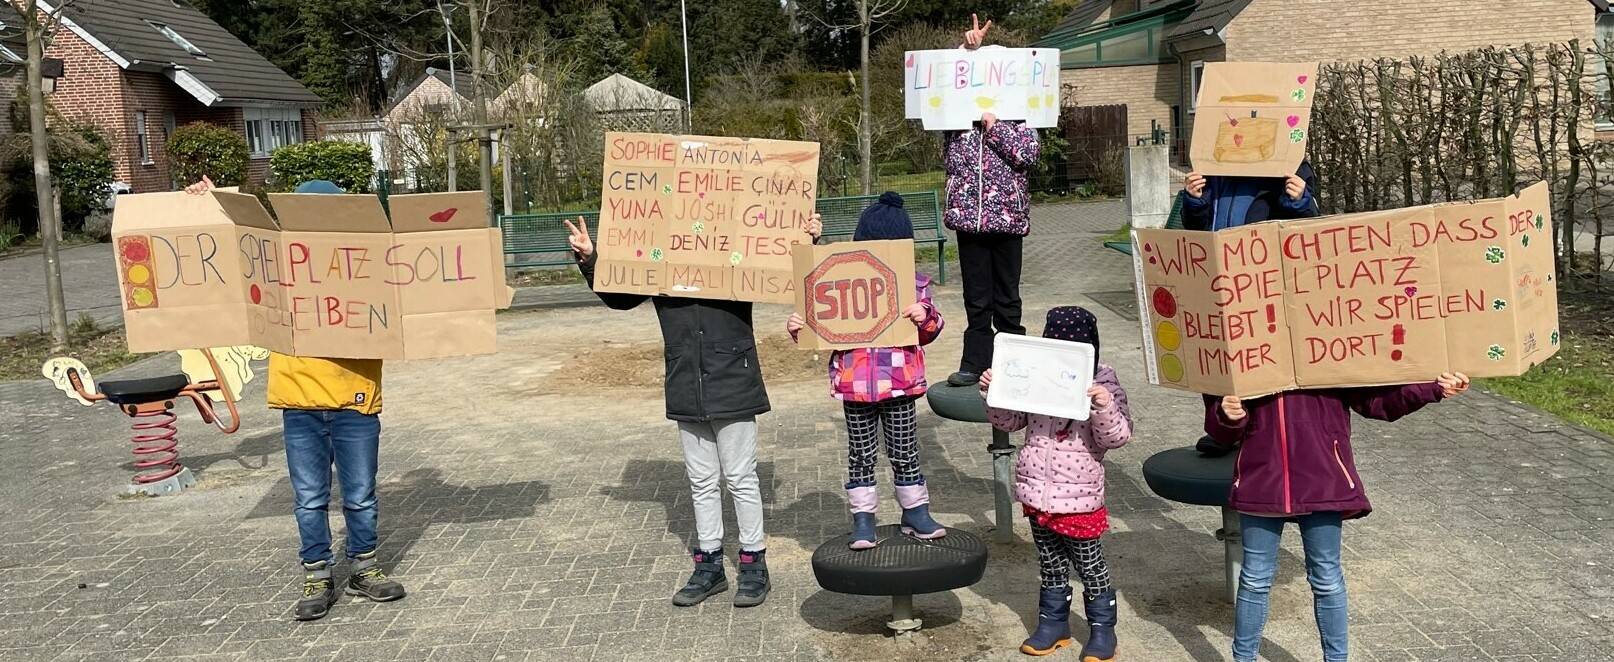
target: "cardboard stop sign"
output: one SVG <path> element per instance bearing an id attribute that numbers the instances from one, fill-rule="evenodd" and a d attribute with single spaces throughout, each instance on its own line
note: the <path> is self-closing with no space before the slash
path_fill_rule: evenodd
<path id="1" fill-rule="evenodd" d="M 798 341 L 803 347 L 815 349 L 848 349 L 864 347 L 906 346 L 918 344 L 917 327 L 903 320 L 902 311 L 917 299 L 912 240 L 898 241 L 864 241 L 825 246 L 797 245 L 793 251 L 794 272 L 801 286 L 797 291 L 797 312 L 805 319 L 807 328 Z"/>

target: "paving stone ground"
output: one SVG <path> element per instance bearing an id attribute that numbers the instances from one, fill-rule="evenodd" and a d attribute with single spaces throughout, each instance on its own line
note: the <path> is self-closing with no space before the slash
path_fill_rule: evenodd
<path id="1" fill-rule="evenodd" d="M 916 598 L 925 629 L 900 639 L 884 635 L 884 601 L 821 591 L 807 563 L 816 544 L 845 530 L 841 418 L 821 379 L 769 384 L 776 410 L 760 419 L 762 479 L 775 590 L 765 607 L 737 611 L 726 594 L 688 610 L 667 603 L 689 568 L 685 547 L 694 524 L 674 429 L 663 417 L 659 389 L 589 391 L 554 384 L 577 351 L 626 349 L 659 342 L 652 311 L 614 312 L 596 306 L 505 314 L 498 356 L 388 365 L 381 468 L 382 559 L 412 593 L 398 604 L 341 601 L 322 623 L 296 623 L 288 611 L 299 594 L 295 532 L 277 417 L 261 406 L 263 382 L 251 383 L 242 431 L 220 436 L 188 413 L 181 422 L 184 457 L 201 482 L 178 497 L 121 499 L 128 473 L 127 420 L 108 407 L 82 408 L 40 381 L 1 385 L 0 508 L 0 660 L 863 660 L 886 659 L 1010 660 L 1035 619 L 1036 561 L 1024 523 L 1016 521 L 1014 543 L 992 545 L 987 577 L 973 588 Z M 1614 442 L 1493 396 L 1477 392 L 1392 425 L 1359 423 L 1356 448 L 1375 514 L 1347 525 L 1344 554 L 1351 598 L 1353 660 L 1614 660 Z M 1129 263 L 1096 241 L 1122 221 L 1119 203 L 1036 208 L 1037 234 L 1027 243 L 1027 320 L 1035 331 L 1047 307 L 1075 303 L 1094 307 L 1104 331 L 1104 359 L 1116 365 L 1132 395 L 1138 432 L 1131 445 L 1109 455 L 1109 503 L 1115 526 L 1106 543 L 1121 598 L 1122 660 L 1170 661 L 1226 660 L 1232 616 L 1222 585 L 1218 511 L 1161 501 L 1145 488 L 1139 468 L 1149 454 L 1191 442 L 1201 415 L 1196 397 L 1145 384 L 1136 324 L 1126 319 Z M 938 520 L 986 537 L 993 524 L 985 426 L 943 421 L 921 406 L 921 446 Z M 1290 530 L 1275 591 L 1264 659 L 1283 662 L 1320 659 L 1297 537 Z M 950 326 L 931 354 L 931 377 L 942 378 L 956 362 L 963 319 L 956 280 L 938 293 Z M 759 334 L 780 334 L 787 309 L 768 305 L 758 311 Z M 126 374 L 154 374 L 178 367 L 171 356 L 130 367 Z M 888 492 L 881 511 L 888 520 L 897 511 Z"/>

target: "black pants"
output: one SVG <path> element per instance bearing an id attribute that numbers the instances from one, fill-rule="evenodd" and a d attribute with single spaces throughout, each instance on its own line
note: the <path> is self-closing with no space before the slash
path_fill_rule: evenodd
<path id="1" fill-rule="evenodd" d="M 994 332 L 1024 335 L 1026 329 L 1021 324 L 1022 303 L 1019 290 L 1022 267 L 1023 236 L 1002 234 L 981 234 L 960 232 L 957 236 L 968 326 L 964 335 L 964 347 L 960 370 L 978 374 L 991 367 Z"/>

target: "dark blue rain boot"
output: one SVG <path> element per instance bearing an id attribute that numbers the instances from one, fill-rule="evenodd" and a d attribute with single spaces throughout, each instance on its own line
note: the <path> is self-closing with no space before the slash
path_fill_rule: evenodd
<path id="1" fill-rule="evenodd" d="M 1055 589 L 1041 588 L 1037 628 L 1020 647 L 1022 653 L 1034 656 L 1046 656 L 1073 644 L 1069 623 L 1072 595 L 1072 589 L 1068 586 Z"/>
<path id="2" fill-rule="evenodd" d="M 1109 590 L 1092 599 L 1084 599 L 1085 614 L 1090 628 L 1090 635 L 1081 652 L 1081 662 L 1109 662 L 1115 659 L 1117 647 L 1115 628 L 1117 621 L 1117 604 L 1115 591 Z"/>
<path id="3" fill-rule="evenodd" d="M 901 532 L 906 535 L 925 540 L 937 539 L 946 536 L 946 529 L 932 518 L 929 511 L 928 488 L 923 482 L 913 485 L 896 485 L 897 499 L 903 510 L 901 518 Z"/>
<path id="4" fill-rule="evenodd" d="M 853 528 L 849 547 L 854 550 L 872 549 L 878 545 L 876 511 L 878 503 L 878 496 L 875 486 L 857 486 L 848 488 L 848 492 Z"/>

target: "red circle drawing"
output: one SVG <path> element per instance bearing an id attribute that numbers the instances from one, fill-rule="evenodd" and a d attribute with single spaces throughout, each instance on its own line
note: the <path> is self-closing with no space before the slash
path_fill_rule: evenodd
<path id="1" fill-rule="evenodd" d="M 1176 314 L 1178 306 L 1174 296 L 1170 291 L 1163 287 L 1157 287 L 1153 295 L 1153 306 L 1158 315 L 1165 318 L 1173 318 Z"/>
<path id="2" fill-rule="evenodd" d="M 1403 358 L 1403 354 L 1402 350 L 1393 350 L 1391 354 L 1392 361 L 1399 361 Z"/>
<path id="3" fill-rule="evenodd" d="M 131 238 L 124 241 L 121 246 L 124 259 L 128 262 L 135 263 L 146 261 L 149 257 L 149 249 L 146 243 L 137 239 Z"/>
<path id="4" fill-rule="evenodd" d="M 261 304 L 262 294 L 260 287 L 256 284 L 252 284 L 249 289 L 249 295 L 253 304 Z"/>

